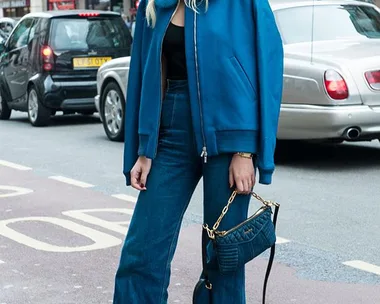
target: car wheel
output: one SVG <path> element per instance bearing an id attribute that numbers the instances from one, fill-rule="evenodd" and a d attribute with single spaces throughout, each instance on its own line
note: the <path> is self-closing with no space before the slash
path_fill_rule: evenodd
<path id="1" fill-rule="evenodd" d="M 36 91 L 34 87 L 33 86 L 29 89 L 28 94 L 28 116 L 30 123 L 34 126 L 44 126 L 48 125 L 50 118 L 52 112 L 41 103 L 39 99 Z"/>
<path id="2" fill-rule="evenodd" d="M 119 86 L 114 82 L 110 82 L 106 86 L 102 95 L 101 106 L 100 113 L 102 117 L 102 122 L 107 136 L 110 140 L 115 141 L 123 141 L 124 137 L 124 119 L 125 103 L 125 99 Z"/>
<path id="3" fill-rule="evenodd" d="M 10 118 L 12 110 L 9 108 L 7 103 L 2 97 L 1 92 L 0 95 L 0 120 L 8 120 Z"/>

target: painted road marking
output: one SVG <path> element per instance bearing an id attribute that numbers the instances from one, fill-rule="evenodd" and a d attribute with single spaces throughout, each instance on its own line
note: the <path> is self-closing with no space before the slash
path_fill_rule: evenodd
<path id="1" fill-rule="evenodd" d="M 120 245 L 122 240 L 106 233 L 84 226 L 71 221 L 52 217 L 27 217 L 23 218 L 16 218 L 0 221 L 0 235 L 8 238 L 23 245 L 42 251 L 66 253 L 95 250 L 108 248 Z M 51 224 L 65 228 L 70 231 L 81 235 L 93 241 L 92 245 L 76 246 L 71 247 L 65 246 L 59 246 L 40 241 L 15 230 L 7 225 L 20 222 L 37 222 L 35 221 Z"/>
<path id="2" fill-rule="evenodd" d="M 137 202 L 137 198 L 133 196 L 124 194 L 116 194 L 112 195 L 112 197 L 122 200 L 130 202 L 135 203 Z"/>
<path id="3" fill-rule="evenodd" d="M 88 214 L 89 213 L 107 213 L 105 212 L 113 213 L 117 213 L 126 215 L 131 216 L 133 215 L 133 209 L 121 208 L 103 208 L 99 209 L 93 209 L 73 210 L 62 212 L 63 215 L 79 220 L 83 221 L 89 224 L 96 225 L 107 229 L 116 232 L 120 233 L 124 235 L 127 233 L 128 228 L 122 225 L 129 225 L 131 221 L 110 221 L 104 220 L 98 217 Z"/>
<path id="4" fill-rule="evenodd" d="M 62 182 L 68 184 L 76 186 L 83 188 L 87 188 L 94 187 L 94 185 L 84 182 L 69 178 L 62 176 L 50 176 L 49 179 L 51 179 Z"/>
<path id="5" fill-rule="evenodd" d="M 2 185 L 0 185 L 0 198 L 10 197 L 22 195 L 28 194 L 33 192 L 33 190 L 31 189 L 24 188 L 12 186 Z M 1 193 L 1 190 L 11 191 L 12 192 L 5 193 Z"/>
<path id="6" fill-rule="evenodd" d="M 278 237 L 276 239 L 276 244 L 283 244 L 288 243 L 291 241 L 284 238 Z"/>
<path id="7" fill-rule="evenodd" d="M 5 262 L 1 260 L 0 259 L 0 264 L 4 264 Z"/>
<path id="8" fill-rule="evenodd" d="M 15 169 L 23 171 L 32 170 L 32 168 L 21 165 L 11 162 L 3 160 L 0 160 L 0 165 Z"/>
<path id="9" fill-rule="evenodd" d="M 367 263 L 363 261 L 358 260 L 354 260 L 352 261 L 347 261 L 342 263 L 347 266 L 348 266 L 361 270 L 375 274 L 380 276 L 380 267 L 372 264 Z"/>

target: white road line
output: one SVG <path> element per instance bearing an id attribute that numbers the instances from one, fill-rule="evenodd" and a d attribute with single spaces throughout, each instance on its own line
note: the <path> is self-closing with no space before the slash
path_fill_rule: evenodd
<path id="1" fill-rule="evenodd" d="M 1 260 L 0 259 L 0 264 L 4 264 L 5 262 Z"/>
<path id="2" fill-rule="evenodd" d="M 112 197 L 122 200 L 130 202 L 135 203 L 137 202 L 137 198 L 133 196 L 124 194 L 116 194 L 112 195 Z"/>
<path id="3" fill-rule="evenodd" d="M 7 161 L 3 160 L 0 160 L 0 165 L 15 169 L 23 171 L 32 170 L 32 168 L 21 165 Z"/>
<path id="4" fill-rule="evenodd" d="M 94 187 L 94 185 L 84 182 L 69 178 L 62 176 L 50 176 L 49 179 L 51 179 L 62 182 L 68 184 L 76 186 L 83 188 L 87 188 Z"/>
<path id="5" fill-rule="evenodd" d="M 278 237 L 276 239 L 276 244 L 281 244 L 288 243 L 291 241 L 284 238 Z"/>
<path id="6" fill-rule="evenodd" d="M 363 261 L 357 260 L 352 260 L 354 261 L 349 261 L 343 262 L 344 265 L 352 267 L 357 269 L 375 274 L 380 276 L 380 267 L 372 264 L 367 263 Z"/>
<path id="7" fill-rule="evenodd" d="M 0 198 L 11 197 L 28 194 L 33 192 L 33 190 L 31 189 L 24 188 L 12 186 L 2 185 L 0 185 L 0 190 L 10 191 L 11 192 L 4 193 L 0 193 Z M 7 209 L 6 212 L 8 212 L 12 211 L 12 209 Z M 8 211 L 9 210 L 11 211 Z"/>

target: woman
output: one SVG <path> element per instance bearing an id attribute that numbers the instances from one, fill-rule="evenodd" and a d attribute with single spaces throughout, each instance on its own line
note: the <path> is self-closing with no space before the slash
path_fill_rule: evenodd
<path id="1" fill-rule="evenodd" d="M 273 162 L 282 89 L 283 59 L 282 43 L 275 22 L 274 17 L 267 0 L 142 0 L 138 9 L 128 85 L 125 127 L 124 173 L 128 184 L 140 191 L 138 200 L 122 252 L 119 268 L 116 275 L 114 304 L 159 304 L 167 302 L 171 263 L 175 250 L 182 219 L 194 190 L 202 176 L 204 191 L 204 223 L 213 224 L 230 196 L 233 186 L 242 194 L 249 194 L 255 183 L 255 165 L 259 170 L 259 183 L 270 184 L 274 166 Z M 215 303 L 245 303 L 244 268 L 232 275 L 221 276 L 216 268 L 207 270 L 213 287 Z M 222 230 L 230 228 L 246 219 L 250 195 L 239 195 L 220 226 Z"/>

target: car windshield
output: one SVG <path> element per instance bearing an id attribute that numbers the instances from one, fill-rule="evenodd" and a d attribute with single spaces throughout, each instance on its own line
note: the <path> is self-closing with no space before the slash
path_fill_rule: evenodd
<path id="1" fill-rule="evenodd" d="M 113 18 L 81 18 L 53 19 L 51 35 L 51 47 L 55 50 L 82 50 L 105 49 L 109 48 L 114 49 L 128 49 L 128 43 L 127 39 L 128 35 L 128 31 L 121 18 L 111 17 Z"/>
<path id="2" fill-rule="evenodd" d="M 314 8 L 314 29 L 312 34 L 313 6 L 296 7 L 278 10 L 275 13 L 277 24 L 282 36 L 283 42 L 286 44 L 309 42 L 313 39 L 314 41 L 352 39 L 369 39 L 380 38 L 380 13 L 374 8 L 369 6 L 351 5 L 326 5 L 320 6 L 316 5 Z"/>

